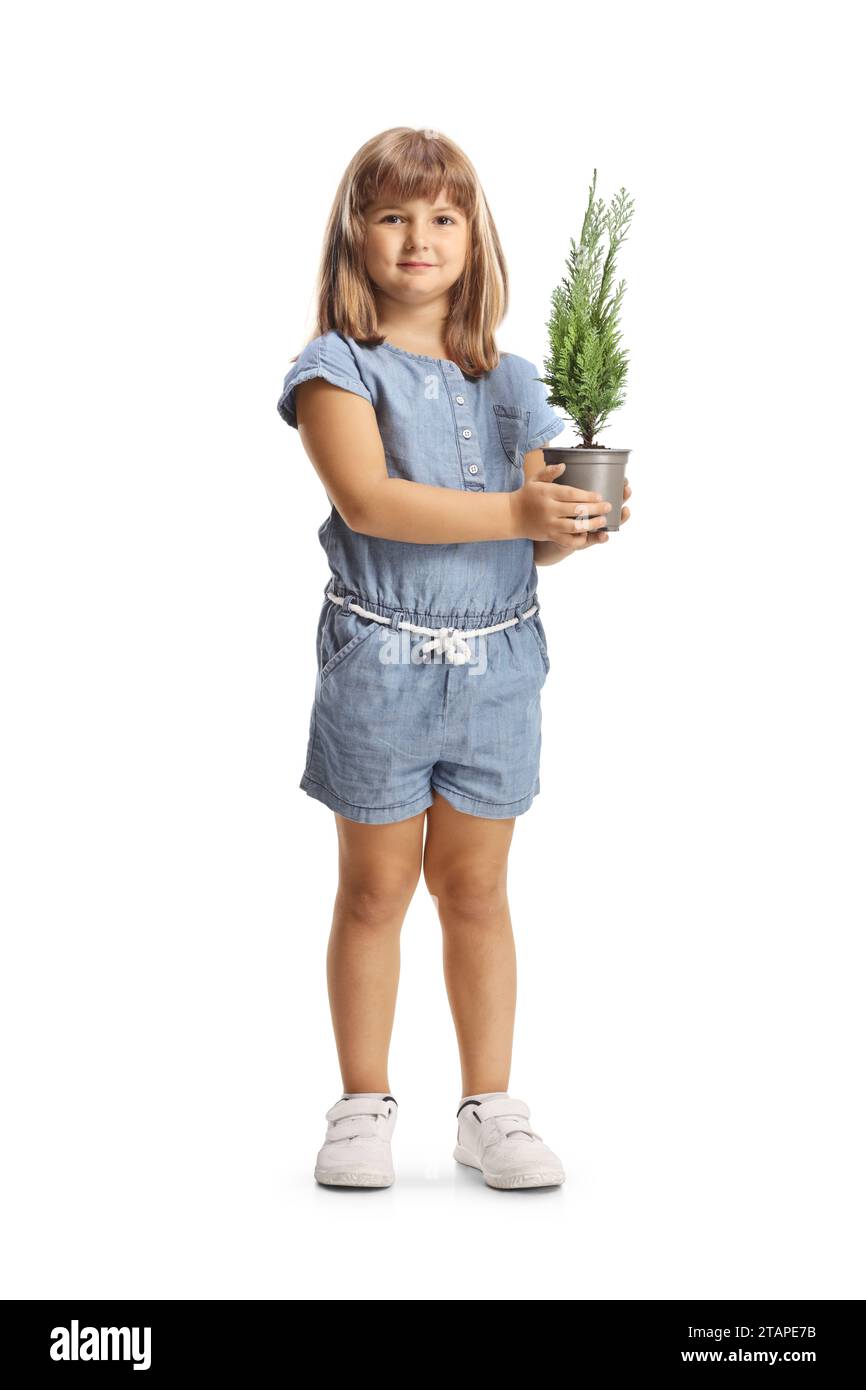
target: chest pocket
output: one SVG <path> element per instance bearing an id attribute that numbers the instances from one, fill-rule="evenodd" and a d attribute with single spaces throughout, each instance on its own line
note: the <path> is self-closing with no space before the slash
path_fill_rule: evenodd
<path id="1" fill-rule="evenodd" d="M 516 469 L 522 470 L 525 448 L 528 437 L 529 418 L 530 412 L 518 406 L 494 402 L 493 407 L 502 448 L 511 465 Z"/>

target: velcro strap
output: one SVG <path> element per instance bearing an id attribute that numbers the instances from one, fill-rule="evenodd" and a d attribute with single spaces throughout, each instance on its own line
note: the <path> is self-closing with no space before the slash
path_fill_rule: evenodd
<path id="1" fill-rule="evenodd" d="M 357 1097 L 338 1101 L 326 1113 L 326 1118 L 329 1122 L 351 1116 L 367 1115 L 372 1116 L 387 1116 L 391 1107 L 382 1099 Z"/>
<path id="2" fill-rule="evenodd" d="M 526 1139 L 540 1141 L 542 1136 L 536 1132 L 527 1120 L 512 1116 L 511 1118 L 501 1117 L 494 1117 L 481 1127 L 481 1142 L 484 1147 L 497 1143 L 503 1138 L 508 1138 L 514 1136 L 521 1136 Z"/>
<path id="3" fill-rule="evenodd" d="M 377 1128 L 378 1124 L 377 1118 L 369 1115 L 355 1115 L 344 1119 L 340 1119 L 330 1124 L 326 1137 L 326 1143 L 338 1142 L 362 1137 L 375 1138 L 384 1138 L 383 1133 Z"/>
<path id="4" fill-rule="evenodd" d="M 530 1111 L 528 1106 L 525 1102 L 514 1099 L 498 1098 L 483 1102 L 474 1109 L 481 1123 L 488 1119 L 499 1116 L 529 1118 Z"/>

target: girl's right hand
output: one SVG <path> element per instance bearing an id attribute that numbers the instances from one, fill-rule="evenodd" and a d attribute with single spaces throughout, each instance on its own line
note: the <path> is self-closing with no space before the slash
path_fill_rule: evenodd
<path id="1" fill-rule="evenodd" d="M 594 531 L 606 525 L 606 515 L 611 509 L 611 504 L 602 499 L 601 494 L 550 481 L 565 468 L 564 462 L 547 465 L 510 496 L 514 517 L 516 536 L 533 540 L 560 542 L 582 531 Z M 581 516 L 575 521 L 577 512 Z"/>

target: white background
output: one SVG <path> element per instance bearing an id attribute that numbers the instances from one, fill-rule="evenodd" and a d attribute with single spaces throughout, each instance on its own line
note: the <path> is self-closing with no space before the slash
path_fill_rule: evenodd
<path id="1" fill-rule="evenodd" d="M 862 634 L 862 206 L 853 7 L 842 4 L 539 6 L 441 3 L 426 13 L 345 5 L 175 3 L 31 5 L 7 13 L 1 48 L 4 129 L 2 627 L 3 650 L 2 1295 L 8 1298 L 580 1299 L 863 1298 Z M 352 153 L 378 130 L 404 124 L 446 131 L 476 164 L 505 248 L 513 294 L 499 346 L 541 362 L 551 295 L 582 217 L 593 166 L 605 199 L 625 184 L 637 207 L 620 259 L 629 398 L 601 440 L 632 448 L 633 520 L 606 545 L 539 573 L 552 666 L 545 689 L 542 794 L 516 827 L 508 880 L 521 974 L 511 1094 L 522 1097 L 569 1175 L 559 1192 L 499 1194 L 452 1160 L 461 1077 L 441 972 L 441 931 L 422 880 L 407 918 L 390 1084 L 400 1103 L 392 1190 L 348 1195 L 316 1187 L 311 1171 L 339 1085 L 323 963 L 337 875 L 333 814 L 299 790 L 315 676 L 314 626 L 328 569 L 316 536 L 328 503 L 298 438 L 275 412 L 284 372 L 311 332 L 315 268 L 333 192 Z"/>

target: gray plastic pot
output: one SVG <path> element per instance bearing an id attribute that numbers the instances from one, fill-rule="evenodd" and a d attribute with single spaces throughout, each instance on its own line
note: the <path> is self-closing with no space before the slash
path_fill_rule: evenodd
<path id="1" fill-rule="evenodd" d="M 545 464 L 565 463 L 565 470 L 553 482 L 585 490 L 599 493 L 603 499 L 611 503 L 611 510 L 607 515 L 605 528 L 609 531 L 618 531 L 620 527 L 626 469 L 631 449 L 615 449 L 602 446 L 582 447 L 548 447 L 543 450 Z"/>

